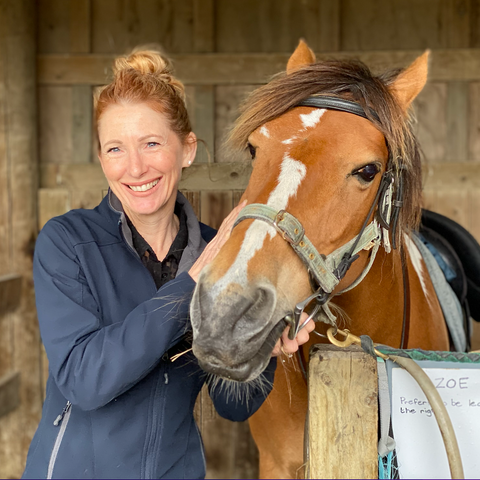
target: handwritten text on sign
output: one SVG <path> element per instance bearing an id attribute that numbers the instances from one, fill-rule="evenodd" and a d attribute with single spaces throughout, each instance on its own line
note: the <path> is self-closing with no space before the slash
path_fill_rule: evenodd
<path id="1" fill-rule="evenodd" d="M 431 407 L 422 390 L 405 370 L 395 367 L 392 371 L 392 424 L 397 447 L 397 458 L 401 478 L 450 478 L 450 471 L 443 441 Z M 459 446 L 466 478 L 480 478 L 480 369 L 428 368 L 423 369 L 433 382 L 445 405 L 452 421 Z"/>

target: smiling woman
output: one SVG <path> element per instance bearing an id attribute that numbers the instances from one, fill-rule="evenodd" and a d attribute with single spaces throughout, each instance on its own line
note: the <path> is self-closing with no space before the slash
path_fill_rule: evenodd
<path id="1" fill-rule="evenodd" d="M 158 52 L 150 50 L 135 52 L 116 61 L 114 80 L 100 92 L 94 103 L 99 142 L 98 156 L 110 187 L 108 194 L 94 210 L 75 210 L 49 221 L 39 235 L 35 251 L 34 274 L 38 315 L 43 342 L 48 356 L 50 372 L 42 418 L 30 448 L 23 478 L 204 478 L 205 470 L 202 442 L 193 417 L 194 401 L 207 378 L 191 351 L 189 305 L 199 272 L 211 261 L 228 238 L 235 219 L 244 204 L 233 210 L 217 232 L 197 220 L 192 208 L 178 189 L 181 174 L 194 160 L 197 142 L 188 118 L 183 85 L 173 77 L 169 61 Z M 261 381 L 254 385 L 238 386 L 236 398 L 229 398 L 229 392 L 210 385 L 210 394 L 219 414 L 231 420 L 245 420 L 257 410 L 271 390 L 276 361 L 270 359 Z M 308 328 L 293 342 L 285 338 L 284 351 L 290 353 L 308 339 Z"/>

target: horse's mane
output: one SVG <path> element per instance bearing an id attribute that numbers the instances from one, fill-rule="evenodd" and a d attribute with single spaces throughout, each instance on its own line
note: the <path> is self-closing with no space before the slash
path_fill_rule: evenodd
<path id="1" fill-rule="evenodd" d="M 355 101 L 362 105 L 371 121 L 385 136 L 393 163 L 398 167 L 401 163 L 404 167 L 404 201 L 399 220 L 399 232 L 417 228 L 420 220 L 422 175 L 420 154 L 416 138 L 412 130 L 411 116 L 404 112 L 389 88 L 401 70 L 394 70 L 375 76 L 363 62 L 355 60 L 331 60 L 306 65 L 288 74 L 284 72 L 274 76 L 269 83 L 252 92 L 240 108 L 241 114 L 235 123 L 227 140 L 227 146 L 236 150 L 245 148 L 250 134 L 265 123 L 282 115 L 295 106 L 302 100 L 313 95 L 321 95 L 336 96 Z M 368 109 L 373 109 L 378 116 L 378 121 Z"/>

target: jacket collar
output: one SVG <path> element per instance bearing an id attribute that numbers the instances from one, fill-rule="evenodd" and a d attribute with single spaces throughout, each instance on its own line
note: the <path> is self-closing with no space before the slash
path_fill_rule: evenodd
<path id="1" fill-rule="evenodd" d="M 181 192 L 177 192 L 176 202 L 181 205 L 186 215 L 187 220 L 188 238 L 188 244 L 184 251 L 179 264 L 177 275 L 190 269 L 204 249 L 207 243 L 201 236 L 200 225 L 198 220 L 189 202 Z M 132 233 L 128 225 L 122 204 L 110 188 L 107 197 L 108 207 L 117 215 L 119 227 L 127 244 L 136 252 L 133 246 Z"/>

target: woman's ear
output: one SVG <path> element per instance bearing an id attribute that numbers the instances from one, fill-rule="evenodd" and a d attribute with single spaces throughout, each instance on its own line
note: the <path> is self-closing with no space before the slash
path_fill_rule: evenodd
<path id="1" fill-rule="evenodd" d="M 194 161 L 197 149 L 197 139 L 196 135 L 191 131 L 187 136 L 184 143 L 183 154 L 183 160 L 182 167 L 185 168 L 189 167 L 192 163 Z"/>

